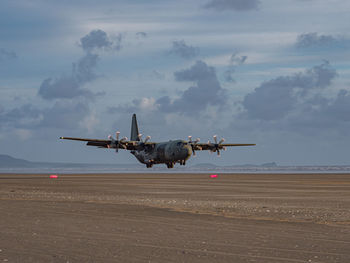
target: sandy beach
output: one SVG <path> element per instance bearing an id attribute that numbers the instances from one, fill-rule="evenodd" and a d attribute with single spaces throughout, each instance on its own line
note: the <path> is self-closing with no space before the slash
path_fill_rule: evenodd
<path id="1" fill-rule="evenodd" d="M 0 261 L 6 262 L 350 262 L 350 174 L 220 174 L 215 178 L 210 178 L 210 174 L 66 174 L 50 179 L 48 174 L 0 174 Z"/>

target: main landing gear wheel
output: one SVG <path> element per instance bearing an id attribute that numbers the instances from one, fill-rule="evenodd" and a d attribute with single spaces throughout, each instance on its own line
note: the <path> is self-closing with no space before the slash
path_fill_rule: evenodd
<path id="1" fill-rule="evenodd" d="M 148 168 L 152 168 L 153 164 L 146 164 L 147 169 Z"/>
<path id="2" fill-rule="evenodd" d="M 174 163 L 167 163 L 166 166 L 167 164 L 167 168 L 173 168 L 174 167 Z"/>

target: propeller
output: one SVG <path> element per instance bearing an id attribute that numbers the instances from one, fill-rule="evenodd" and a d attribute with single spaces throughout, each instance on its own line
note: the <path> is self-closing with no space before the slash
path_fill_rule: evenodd
<path id="1" fill-rule="evenodd" d="M 138 134 L 139 141 L 138 145 L 144 147 L 145 146 L 145 142 L 146 144 L 151 138 L 151 136 L 147 136 L 144 141 L 143 139 L 142 141 L 142 134 Z"/>
<path id="2" fill-rule="evenodd" d="M 142 143 L 145 143 L 151 139 L 151 136 L 147 136 L 143 142 L 142 138 L 142 134 L 138 134 L 139 141 Z"/>
<path id="3" fill-rule="evenodd" d="M 196 155 L 195 149 L 197 145 L 198 148 L 197 144 L 200 140 L 200 138 L 198 138 L 194 141 L 192 141 L 192 136 L 188 136 L 189 141 L 187 141 L 191 144 L 193 155 L 193 156 L 197 156 Z"/>
<path id="4" fill-rule="evenodd" d="M 122 142 L 126 141 L 127 140 L 129 139 L 127 137 L 123 137 L 120 141 L 119 138 L 120 133 L 118 130 L 116 133 L 116 139 L 113 138 L 111 134 L 110 136 L 109 134 L 108 139 L 111 140 L 111 144 L 106 146 L 109 148 L 116 148 L 116 152 L 118 153 L 119 146 L 120 147 L 126 149 L 126 147 Z"/>
<path id="5" fill-rule="evenodd" d="M 214 142 L 215 143 L 210 143 L 212 142 L 208 141 L 209 146 L 210 144 L 212 148 L 210 151 L 213 152 L 217 152 L 217 155 L 220 156 L 220 148 L 224 150 L 226 150 L 226 147 L 221 146 L 221 145 L 225 140 L 223 137 L 218 143 L 217 139 L 217 135 L 215 135 L 213 136 Z"/>

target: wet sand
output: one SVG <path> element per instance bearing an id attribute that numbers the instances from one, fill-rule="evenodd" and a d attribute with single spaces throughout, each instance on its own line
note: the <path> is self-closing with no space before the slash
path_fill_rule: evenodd
<path id="1" fill-rule="evenodd" d="M 219 174 L 217 178 L 210 178 L 208 174 L 95 174 L 59 175 L 58 179 L 50 179 L 48 175 L 30 175 L 0 174 L 0 262 L 345 262 L 350 262 L 350 174 Z"/>

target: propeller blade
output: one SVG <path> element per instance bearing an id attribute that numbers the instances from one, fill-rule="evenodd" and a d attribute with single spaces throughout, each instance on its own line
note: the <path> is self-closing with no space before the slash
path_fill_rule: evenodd
<path id="1" fill-rule="evenodd" d="M 217 143 L 217 135 L 214 135 L 213 138 L 216 145 Z"/>
<path id="2" fill-rule="evenodd" d="M 118 149 L 121 147 L 125 149 L 126 149 L 126 146 L 121 143 L 126 140 L 127 140 L 127 137 L 125 137 L 120 140 L 119 139 L 120 132 L 118 130 L 116 133 L 116 139 L 113 138 L 112 135 L 108 135 L 108 139 L 112 141 L 111 142 L 110 144 L 107 144 L 107 148 L 115 148 L 116 153 L 118 153 Z"/>
<path id="3" fill-rule="evenodd" d="M 142 140 L 142 134 L 138 134 L 138 137 L 141 142 Z"/>
<path id="4" fill-rule="evenodd" d="M 188 141 L 192 148 L 192 152 L 193 156 L 196 156 L 196 152 L 195 150 L 197 146 L 195 145 L 201 140 L 198 138 L 194 141 L 192 141 L 192 136 L 188 136 L 189 141 Z"/>
<path id="5" fill-rule="evenodd" d="M 219 144 L 223 143 L 225 140 L 223 137 L 219 142 Z"/>
<path id="6" fill-rule="evenodd" d="M 147 136 L 144 142 L 145 143 L 151 139 L 151 136 Z"/>

